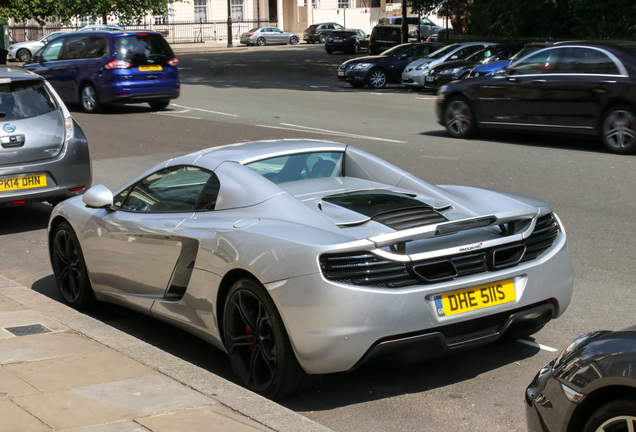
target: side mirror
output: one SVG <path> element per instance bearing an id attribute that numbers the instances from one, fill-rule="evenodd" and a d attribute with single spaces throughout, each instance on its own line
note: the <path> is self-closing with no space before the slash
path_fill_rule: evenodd
<path id="1" fill-rule="evenodd" d="M 102 185 L 96 185 L 87 190 L 83 196 L 82 200 L 88 207 L 95 208 L 110 208 L 113 204 L 113 194 L 109 189 Z"/>

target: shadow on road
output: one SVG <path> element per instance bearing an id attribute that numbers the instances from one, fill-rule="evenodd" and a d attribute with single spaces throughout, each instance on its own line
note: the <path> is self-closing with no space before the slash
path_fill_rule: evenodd
<path id="1" fill-rule="evenodd" d="M 14 234 L 24 232 L 40 230 L 47 227 L 49 217 L 52 210 L 52 206 L 42 203 L 35 203 L 27 205 L 14 207 L 6 207 L 0 208 L 0 219 L 2 222 L 0 225 L 0 235 Z"/>

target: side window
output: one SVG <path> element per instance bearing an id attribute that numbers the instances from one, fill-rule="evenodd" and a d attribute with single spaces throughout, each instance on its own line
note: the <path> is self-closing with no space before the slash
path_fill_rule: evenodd
<path id="1" fill-rule="evenodd" d="M 58 60 L 60 52 L 62 48 L 64 41 L 63 39 L 57 39 L 46 46 L 43 51 L 41 57 L 43 61 L 53 61 Z"/>
<path id="2" fill-rule="evenodd" d="M 430 20 L 426 18 L 422 18 L 422 24 L 425 25 L 433 25 L 433 24 Z"/>
<path id="3" fill-rule="evenodd" d="M 67 38 L 61 53 L 60 55 L 60 59 L 63 60 L 78 59 L 82 58 L 82 52 L 84 48 L 86 41 L 86 36 L 76 36 Z"/>
<path id="4" fill-rule="evenodd" d="M 81 54 L 81 58 L 98 58 L 103 56 L 106 52 L 106 39 L 102 37 L 98 36 L 93 36 L 88 38 L 87 39 L 84 48 Z"/>
<path id="5" fill-rule="evenodd" d="M 538 74 L 545 74 L 554 72 L 554 70 L 564 53 L 564 49 L 556 48 L 558 49 L 548 49 L 538 52 L 512 67 L 510 72 L 515 75 Z"/>
<path id="6" fill-rule="evenodd" d="M 559 71 L 565 73 L 600 74 L 619 74 L 619 70 L 617 66 L 611 58 L 601 51 L 594 49 L 583 47 L 576 47 L 570 49 L 567 55 L 563 60 L 563 64 Z"/>
<path id="7" fill-rule="evenodd" d="M 164 169 L 154 173 L 139 182 L 132 187 L 123 191 L 114 198 L 114 204 L 124 210 L 139 212 L 189 212 L 199 210 L 214 210 L 219 189 L 219 181 L 214 173 L 193 166 L 179 166 Z"/>

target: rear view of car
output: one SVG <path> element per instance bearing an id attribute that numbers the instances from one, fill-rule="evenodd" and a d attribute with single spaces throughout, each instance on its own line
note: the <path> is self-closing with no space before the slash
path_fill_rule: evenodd
<path id="1" fill-rule="evenodd" d="M 27 204 L 32 201 L 46 201 L 53 203 L 84 192 L 91 184 L 91 171 L 88 147 L 85 135 L 55 92 L 43 78 L 35 74 L 10 68 L 0 68 L 0 206 Z"/>
<path id="2" fill-rule="evenodd" d="M 147 102 L 154 109 L 165 109 L 171 101 L 179 96 L 180 88 L 177 60 L 172 50 L 161 34 L 150 31 L 92 31 L 70 33 L 54 40 L 35 55 L 30 63 L 25 64 L 24 68 L 45 76 L 66 103 L 80 103 L 84 112 L 97 112 L 106 104 L 138 103 Z"/>
<path id="3" fill-rule="evenodd" d="M 377 25 L 372 30 L 369 43 L 369 53 L 373 55 L 379 54 L 388 49 L 401 44 L 403 42 L 401 30 L 401 26 L 397 25 Z"/>
<path id="4" fill-rule="evenodd" d="M 328 38 L 325 43 L 325 49 L 328 55 L 338 51 L 347 52 L 357 54 L 362 49 L 368 49 L 369 45 L 369 36 L 364 31 L 356 29 L 346 29 L 334 31 Z"/>

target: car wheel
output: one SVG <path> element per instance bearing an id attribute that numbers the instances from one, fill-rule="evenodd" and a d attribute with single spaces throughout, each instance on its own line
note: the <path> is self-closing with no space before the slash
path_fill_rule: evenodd
<path id="1" fill-rule="evenodd" d="M 16 55 L 17 59 L 22 62 L 28 62 L 31 58 L 31 52 L 27 49 L 22 49 L 18 51 Z"/>
<path id="2" fill-rule="evenodd" d="M 618 399 L 607 403 L 594 412 L 586 424 L 583 430 L 585 432 L 598 432 L 621 431 L 632 431 L 636 430 L 636 399 Z"/>
<path id="3" fill-rule="evenodd" d="M 93 291 L 88 276 L 85 262 L 77 236 L 71 226 L 67 222 L 62 222 L 54 229 L 51 257 L 53 270 L 58 288 L 65 303 L 78 309 L 87 307 L 94 302 L 94 298 Z"/>
<path id="4" fill-rule="evenodd" d="M 306 374 L 299 365 L 292 348 L 281 318 L 272 300 L 264 288 L 254 280 L 245 278 L 236 282 L 228 294 L 224 309 L 223 324 L 224 342 L 232 368 L 243 385 L 255 392 L 272 399 L 279 399 L 309 390 L 317 381 L 318 377 Z"/>
<path id="5" fill-rule="evenodd" d="M 158 111 L 166 109 L 169 105 L 170 104 L 170 100 L 161 100 L 163 101 L 150 102 L 149 104 L 152 109 Z"/>
<path id="6" fill-rule="evenodd" d="M 610 152 L 618 154 L 631 154 L 636 152 L 636 119 L 633 110 L 629 107 L 625 105 L 616 105 L 608 110 L 603 119 L 601 135 L 602 143 Z"/>
<path id="7" fill-rule="evenodd" d="M 94 87 L 90 84 L 87 84 L 82 87 L 80 95 L 81 105 L 84 112 L 89 113 L 95 113 L 99 111 L 101 107 L 97 93 Z"/>
<path id="8" fill-rule="evenodd" d="M 323 44 L 324 44 L 327 38 L 327 35 L 325 34 L 321 34 L 319 37 L 319 42 Z"/>
<path id="9" fill-rule="evenodd" d="M 449 99 L 447 103 L 445 104 L 443 113 L 444 125 L 452 136 L 458 138 L 465 138 L 474 133 L 475 129 L 474 119 L 472 109 L 469 103 L 464 97 L 457 96 Z"/>
<path id="10" fill-rule="evenodd" d="M 386 87 L 387 77 L 386 73 L 383 69 L 377 68 L 370 70 L 367 80 L 367 83 L 369 87 L 376 89 L 380 89 Z"/>
<path id="11" fill-rule="evenodd" d="M 256 44 L 260 46 L 263 46 L 267 43 L 266 42 L 265 38 L 261 37 L 259 39 L 258 37 Z"/>
<path id="12" fill-rule="evenodd" d="M 291 45 L 295 45 L 299 43 L 299 41 L 298 37 L 294 36 L 291 36 L 289 42 Z"/>
<path id="13" fill-rule="evenodd" d="M 352 49 L 352 53 L 354 54 L 358 54 L 360 50 L 360 48 L 359 44 L 355 43 Z"/>

